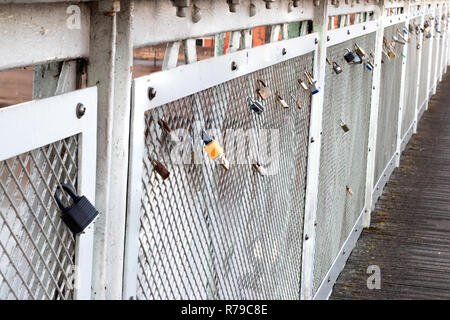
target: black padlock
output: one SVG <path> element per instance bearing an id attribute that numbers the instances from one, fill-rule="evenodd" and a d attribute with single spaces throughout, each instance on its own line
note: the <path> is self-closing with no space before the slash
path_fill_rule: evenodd
<path id="1" fill-rule="evenodd" d="M 344 58 L 346 61 L 346 62 L 350 64 L 353 63 L 353 62 L 355 58 L 355 54 L 351 51 L 348 49 L 345 50 L 348 51 L 344 56 Z"/>
<path id="2" fill-rule="evenodd" d="M 64 191 L 73 199 L 73 205 L 67 206 L 63 203 L 59 197 L 58 190 L 61 188 L 58 186 L 55 192 L 54 197 L 62 213 L 61 217 L 64 222 L 74 235 L 79 234 L 89 226 L 98 215 L 99 213 L 93 205 L 89 201 L 85 196 L 79 196 L 69 185 L 62 183 L 61 186 Z"/>
<path id="3" fill-rule="evenodd" d="M 264 113 L 263 112 L 265 108 L 260 102 L 251 98 L 248 98 L 247 100 L 251 110 L 258 114 Z"/>

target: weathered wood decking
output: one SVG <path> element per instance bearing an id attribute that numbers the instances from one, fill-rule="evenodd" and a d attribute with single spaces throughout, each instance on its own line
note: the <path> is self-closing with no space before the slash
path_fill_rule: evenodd
<path id="1" fill-rule="evenodd" d="M 438 88 L 437 94 L 432 97 L 429 107 L 419 124 L 418 133 L 412 137 L 401 158 L 400 167 L 395 170 L 372 214 L 372 223 L 369 229 L 364 230 L 334 288 L 331 299 L 450 299 L 450 74 L 447 73 Z M 378 265 L 381 271 L 381 289 L 367 289 L 367 278 L 371 275 L 366 273 L 369 265 Z"/>

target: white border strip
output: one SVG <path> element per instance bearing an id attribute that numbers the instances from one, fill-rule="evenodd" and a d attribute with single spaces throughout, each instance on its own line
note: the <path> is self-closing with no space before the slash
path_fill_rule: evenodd
<path id="1" fill-rule="evenodd" d="M 377 21 L 369 21 L 369 22 L 352 25 L 337 29 L 327 31 L 327 48 L 341 43 L 367 34 L 372 33 L 377 31 Z"/>
<path id="2" fill-rule="evenodd" d="M 323 280 L 314 297 L 314 300 L 327 300 L 331 294 L 335 283 L 340 273 L 343 269 L 345 265 L 347 260 L 355 246 L 358 239 L 363 229 L 363 216 L 365 211 L 364 207 L 351 231 L 334 261 L 331 267 L 326 275 Z"/>
<path id="3" fill-rule="evenodd" d="M 403 152 L 410 139 L 414 133 L 415 123 L 416 125 L 416 120 L 414 120 L 411 124 L 407 131 L 402 139 L 401 145 L 400 148 L 400 152 Z"/>
<path id="4" fill-rule="evenodd" d="M 407 20 L 407 15 L 405 14 L 399 14 L 401 15 L 389 16 L 384 18 L 383 23 L 384 28 L 386 28 L 393 25 L 404 22 Z"/>
<path id="5" fill-rule="evenodd" d="M 96 88 L 94 87 L 40 100 L 32 101 L 3 108 L 0 109 L 0 136 L 7 138 L 1 140 L 0 157 L 0 161 L 4 160 L 25 152 L 29 151 L 82 132 L 92 124 L 92 117 L 96 118 Z M 79 120 L 76 116 L 76 109 L 77 103 L 82 103 L 87 107 L 85 115 Z"/>
<path id="6" fill-rule="evenodd" d="M 170 70 L 158 72 L 144 77 L 138 78 L 134 80 L 134 86 L 139 94 L 143 95 L 148 99 L 147 103 L 140 99 L 138 103 L 144 103 L 144 111 L 154 108 L 228 81 L 267 67 L 271 66 L 308 53 L 314 51 L 317 46 L 317 34 L 313 33 L 305 36 L 283 41 L 267 44 L 254 48 L 240 51 L 191 64 L 181 66 Z M 147 97 L 147 91 L 150 86 L 156 90 L 156 96 L 150 101 Z M 237 70 L 233 71 L 231 67 L 233 62 L 237 64 Z M 283 56 L 283 49 L 286 53 Z"/>
<path id="7" fill-rule="evenodd" d="M 373 210 L 377 201 L 382 194 L 385 186 L 396 167 L 396 165 L 398 154 L 399 153 L 395 152 L 387 164 L 381 175 L 378 179 L 373 189 L 372 200 L 372 206 L 371 210 Z"/>

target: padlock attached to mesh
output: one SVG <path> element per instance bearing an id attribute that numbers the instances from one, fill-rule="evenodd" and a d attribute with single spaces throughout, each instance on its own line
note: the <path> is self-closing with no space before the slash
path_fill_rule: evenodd
<path id="1" fill-rule="evenodd" d="M 343 71 L 342 67 L 341 66 L 336 63 L 338 62 L 333 62 L 332 66 L 335 73 L 338 74 L 342 73 Z"/>
<path id="2" fill-rule="evenodd" d="M 346 50 L 346 54 L 344 56 L 345 61 L 349 64 L 353 64 L 356 57 L 356 54 L 348 49 L 349 48 L 344 49 Z"/>
<path id="3" fill-rule="evenodd" d="M 54 197 L 62 213 L 61 217 L 64 222 L 74 235 L 78 234 L 82 232 L 92 223 L 99 213 L 96 209 L 85 196 L 81 196 L 77 195 L 75 191 L 68 184 L 62 183 L 61 188 L 58 186 L 55 192 Z M 62 201 L 59 196 L 58 190 L 62 188 L 73 200 L 73 205 L 66 206 Z"/>
<path id="4" fill-rule="evenodd" d="M 272 93 L 270 89 L 265 83 L 263 80 L 258 79 L 257 81 L 259 86 L 256 91 L 257 91 L 258 95 L 264 100 L 268 98 L 272 95 Z"/>

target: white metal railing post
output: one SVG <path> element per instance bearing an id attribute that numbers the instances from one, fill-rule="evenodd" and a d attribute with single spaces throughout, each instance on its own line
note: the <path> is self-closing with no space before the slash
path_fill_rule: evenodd
<path id="1" fill-rule="evenodd" d="M 435 41 L 433 37 L 432 37 L 427 41 L 431 41 L 430 42 L 428 50 L 427 73 L 426 98 L 426 111 L 428 108 L 428 103 L 430 92 L 432 79 L 431 78 L 431 74 L 433 55 L 434 41 Z M 429 15 L 433 13 L 434 11 L 435 6 L 434 2 L 429 4 L 430 6 L 426 11 Z M 433 20 L 429 19 L 432 21 L 427 21 L 430 23 L 431 27 L 431 32 L 433 31 L 435 23 L 434 22 L 434 18 Z"/>
<path id="2" fill-rule="evenodd" d="M 403 59 L 402 63 L 400 89 L 400 95 L 398 109 L 398 116 L 397 137 L 397 141 L 395 161 L 395 165 L 397 168 L 400 164 L 400 160 L 402 139 L 402 130 L 403 114 L 407 106 L 405 104 L 405 100 L 406 78 L 406 72 L 407 62 L 409 58 L 408 51 L 408 45 L 407 43 L 403 46 L 402 55 L 402 59 Z M 404 27 L 407 28 L 409 23 L 409 21 L 411 14 L 411 7 L 408 1 L 404 9 L 407 19 L 406 19 Z M 408 34 L 408 35 L 409 38 L 412 35 Z"/>
<path id="3" fill-rule="evenodd" d="M 310 130 L 308 154 L 307 177 L 303 239 L 302 262 L 301 291 L 301 299 L 313 299 L 313 279 L 316 218 L 318 195 L 318 186 L 320 162 L 321 139 L 322 123 L 322 115 L 324 96 L 324 91 L 326 59 L 328 17 L 327 12 L 327 1 L 320 1 L 319 5 L 315 6 L 314 11 L 313 30 L 318 33 L 318 48 L 315 54 L 314 61 L 314 77 L 322 90 L 312 97 L 311 107 Z"/>
<path id="4" fill-rule="evenodd" d="M 372 88 L 370 118 L 369 126 L 368 149 L 366 179 L 365 209 L 363 217 L 363 226 L 367 228 L 370 224 L 374 178 L 376 150 L 377 125 L 379 104 L 381 73 L 381 67 L 382 49 L 384 32 L 383 19 L 386 14 L 386 11 L 384 5 L 384 1 L 381 1 L 377 10 L 375 19 L 377 20 L 377 27 L 374 57 L 375 67 L 373 71 L 373 83 Z"/>
<path id="5" fill-rule="evenodd" d="M 418 62 L 417 67 L 417 73 L 416 90 L 415 107 L 414 118 L 413 133 L 417 133 L 418 118 L 418 114 L 421 107 L 422 101 L 419 100 L 420 94 L 420 86 L 422 75 L 421 69 L 422 71 L 422 56 L 424 52 L 423 47 L 423 33 L 420 33 L 418 43 L 420 46 L 419 51 L 417 57 Z M 424 1 L 422 1 L 420 8 L 420 27 L 424 28 L 423 27 L 425 19 L 425 14 L 426 10 Z"/>
<path id="6" fill-rule="evenodd" d="M 113 0 L 103 0 L 92 6 L 91 25 L 90 61 L 88 71 L 88 85 L 98 85 L 97 168 L 96 205 L 101 214 L 96 222 L 94 240 L 93 299 L 122 299 L 124 246 L 128 165 L 128 158 L 130 123 L 131 79 L 133 60 L 133 41 L 131 23 L 134 0 L 126 3 Z"/>
<path id="7" fill-rule="evenodd" d="M 437 18 L 439 15 L 441 8 L 441 6 L 439 2 L 434 3 L 433 15 L 433 27 L 432 32 L 434 33 L 433 40 L 437 42 L 436 48 L 436 52 L 433 52 L 431 61 L 432 60 L 436 60 L 431 65 L 432 68 L 434 68 L 433 77 L 434 78 L 430 80 L 431 82 L 432 94 L 436 93 L 437 80 L 439 77 L 439 58 L 440 42 L 438 38 L 438 34 L 436 31 L 436 26 L 438 23 Z"/>

